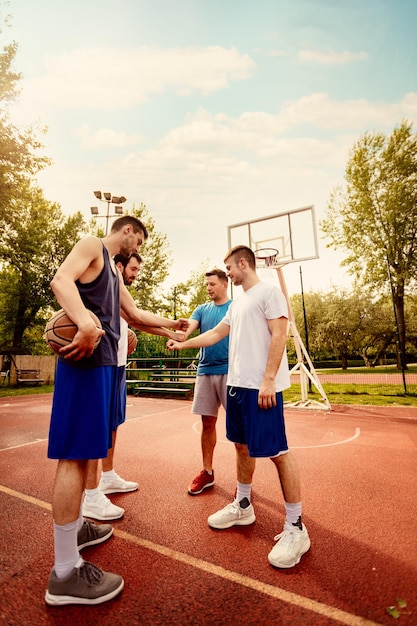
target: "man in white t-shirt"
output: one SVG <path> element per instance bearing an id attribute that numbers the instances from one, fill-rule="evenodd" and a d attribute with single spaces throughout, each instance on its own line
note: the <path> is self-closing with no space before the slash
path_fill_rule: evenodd
<path id="1" fill-rule="evenodd" d="M 253 251 L 246 246 L 236 246 L 227 253 L 225 259 L 226 271 L 233 284 L 242 286 L 243 293 L 233 301 L 225 316 L 216 327 L 182 343 L 171 340 L 166 344 L 169 350 L 204 347 L 214 344 L 229 335 L 229 365 L 227 383 L 228 394 L 227 398 L 226 429 L 227 438 L 235 444 L 237 460 L 237 487 L 234 501 L 208 518 L 209 527 L 223 529 L 238 525 L 251 525 L 256 519 L 251 499 L 252 479 L 257 458 L 270 458 L 277 470 L 285 502 L 286 518 L 283 531 L 274 538 L 277 542 L 268 555 L 269 562 L 275 567 L 290 568 L 297 564 L 310 547 L 310 541 L 307 530 L 301 519 L 302 506 L 299 472 L 294 458 L 288 448 L 285 429 L 282 391 L 291 385 L 286 352 L 288 309 L 285 297 L 275 283 L 261 281 L 256 272 L 256 260 Z"/>

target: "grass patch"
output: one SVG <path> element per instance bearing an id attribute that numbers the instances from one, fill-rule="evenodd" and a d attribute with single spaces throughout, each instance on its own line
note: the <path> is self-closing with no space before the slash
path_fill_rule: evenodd
<path id="1" fill-rule="evenodd" d="M 407 385 L 407 395 L 405 395 L 402 385 L 364 385 L 351 383 L 339 384 L 325 383 L 323 387 L 331 405 L 332 404 L 349 405 L 348 404 L 382 406 L 408 406 L 417 407 L 417 385 Z M 54 385 L 43 385 L 35 387 L 0 387 L 0 398 L 53 393 Z M 294 402 L 301 399 L 301 389 L 299 384 L 293 384 L 290 389 L 285 390 L 283 394 L 285 402 Z M 308 393 L 308 399 L 320 402 L 322 398 L 313 384 L 312 391 Z M 349 370 L 349 373 L 356 372 L 363 373 L 364 369 L 359 370 Z M 344 370 L 332 370 L 328 373 L 340 373 Z M 413 366 L 413 370 L 417 372 L 417 367 Z M 381 370 L 374 372 L 380 374 Z"/>
<path id="2" fill-rule="evenodd" d="M 320 369 L 315 369 L 318 374 L 334 375 L 347 374 L 358 374 L 375 375 L 388 374 L 386 375 L 395 374 L 402 374 L 401 370 L 399 370 L 394 366 L 378 366 L 371 368 L 362 367 L 360 368 L 350 368 L 344 369 L 340 368 Z M 406 377 L 408 374 L 413 374 L 417 373 L 417 365 L 413 364 L 408 366 L 404 373 Z"/>
<path id="3" fill-rule="evenodd" d="M 19 387 L 21 388 L 11 386 L 9 387 L 4 387 L 0 388 L 0 397 L 9 397 L 29 395 L 35 395 L 49 393 L 53 393 L 54 385 L 41 385 L 43 386 L 29 387 Z"/>
<path id="4" fill-rule="evenodd" d="M 410 406 L 417 407 L 417 385 L 409 385 L 407 396 L 405 395 L 402 386 L 392 385 L 387 386 L 375 385 L 333 384 L 329 383 L 322 386 L 329 400 L 330 404 L 388 406 Z M 285 402 L 294 402 L 301 399 L 301 390 L 300 385 L 294 384 L 290 388 L 284 391 L 283 396 Z M 308 393 L 308 399 L 320 402 L 321 396 L 313 385 L 312 391 Z"/>

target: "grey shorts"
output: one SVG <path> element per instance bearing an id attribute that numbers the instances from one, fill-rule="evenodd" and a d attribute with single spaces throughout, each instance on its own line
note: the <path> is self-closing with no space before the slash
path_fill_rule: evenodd
<path id="1" fill-rule="evenodd" d="M 197 376 L 192 407 L 192 413 L 201 415 L 218 417 L 218 410 L 221 404 L 226 410 L 227 396 L 227 390 L 226 386 L 227 380 L 227 374 L 221 375 L 201 375 Z"/>

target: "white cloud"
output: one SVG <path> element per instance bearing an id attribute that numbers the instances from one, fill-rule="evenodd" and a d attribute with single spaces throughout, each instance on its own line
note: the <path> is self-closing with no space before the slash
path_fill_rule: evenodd
<path id="1" fill-rule="evenodd" d="M 314 62 L 332 65 L 339 65 L 353 62 L 366 60 L 368 56 L 366 52 L 353 52 L 349 51 L 337 52 L 323 52 L 316 50 L 303 49 L 299 51 L 298 56 L 299 60 L 303 62 Z"/>
<path id="2" fill-rule="evenodd" d="M 134 146 L 141 142 L 141 134 L 129 134 L 125 132 L 117 132 L 109 128 L 103 128 L 93 132 L 90 126 L 84 125 L 75 130 L 73 135 L 80 140 L 80 145 L 84 150 L 122 149 Z"/>
<path id="3" fill-rule="evenodd" d="M 42 103 L 44 107 L 56 106 L 85 109 L 117 110 L 131 107 L 148 99 L 150 95 L 172 89 L 177 95 L 184 96 L 194 93 L 206 95 L 228 87 L 232 81 L 249 79 L 255 69 L 255 63 L 248 55 L 239 53 L 236 49 L 213 46 L 203 48 L 196 47 L 163 49 L 150 47 L 115 49 L 108 48 L 78 49 L 66 54 L 45 57 L 46 75 L 28 81 L 25 88 L 33 102 Z"/>
<path id="4" fill-rule="evenodd" d="M 213 156 L 236 155 L 236 162 L 257 159 L 275 159 L 290 158 L 302 163 L 312 158 L 331 161 L 334 138 L 342 136 L 344 144 L 368 129 L 375 129 L 390 132 L 405 117 L 417 122 L 417 94 L 411 93 L 398 103 L 370 102 L 363 99 L 344 101 L 337 101 L 322 93 L 316 93 L 285 104 L 282 109 L 275 114 L 260 112 L 246 112 L 235 118 L 220 113 L 212 114 L 205 110 L 201 110 L 189 115 L 182 126 L 170 130 L 160 142 L 160 147 L 165 154 L 175 154 L 178 159 L 178 150 L 185 155 L 191 154 L 194 161 L 198 163 L 198 157 L 205 160 Z M 300 135 L 300 129 L 305 129 L 297 139 L 291 136 L 294 130 Z M 317 130 L 327 131 L 328 137 L 321 137 Z"/>
<path id="5" fill-rule="evenodd" d="M 171 129 L 153 143 L 134 143 L 141 138 L 134 135 L 129 137 L 109 129 L 93 132 L 88 125 L 77 130 L 83 144 L 124 143 L 129 147 L 123 154 L 110 152 L 105 161 L 93 162 L 82 168 L 60 164 L 41 175 L 48 188 L 50 198 L 65 198 L 67 211 L 82 210 L 88 215 L 93 189 L 105 188 L 116 195 L 125 195 L 128 199 L 126 208 L 143 201 L 148 207 L 159 228 L 165 232 L 174 251 L 175 265 L 171 272 L 176 281 L 183 280 L 194 260 L 197 267 L 202 258 L 210 257 L 212 263 L 220 266 L 227 246 L 226 235 L 228 225 L 255 218 L 314 204 L 318 223 L 323 216 L 330 192 L 344 177 L 344 170 L 350 149 L 364 131 L 374 129 L 389 133 L 405 117 L 417 123 L 417 93 L 410 93 L 396 103 L 372 102 L 362 100 L 338 101 L 323 93 L 316 93 L 287 103 L 274 114 L 259 111 L 243 113 L 235 117 L 220 113 L 214 114 L 202 109 L 188 115 L 183 124 Z M 321 254 L 326 256 L 325 245 L 320 242 Z"/>

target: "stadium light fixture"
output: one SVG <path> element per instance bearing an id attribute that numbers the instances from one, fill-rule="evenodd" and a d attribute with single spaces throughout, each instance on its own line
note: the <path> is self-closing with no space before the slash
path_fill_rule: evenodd
<path id="1" fill-rule="evenodd" d="M 123 215 L 123 207 L 119 205 L 127 201 L 124 196 L 114 196 L 109 192 L 93 191 L 94 195 L 97 199 L 107 203 L 107 210 L 104 215 L 100 215 L 98 207 L 90 207 L 91 214 L 94 218 L 103 217 L 106 219 L 106 223 L 105 234 L 108 235 L 108 223 L 110 218 L 118 216 Z M 110 214 L 110 204 L 118 205 L 114 207 L 114 214 Z"/>

